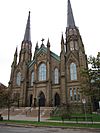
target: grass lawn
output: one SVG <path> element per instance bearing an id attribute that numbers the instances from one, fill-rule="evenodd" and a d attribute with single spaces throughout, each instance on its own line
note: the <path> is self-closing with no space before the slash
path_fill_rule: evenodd
<path id="1" fill-rule="evenodd" d="M 100 122 L 100 115 L 96 114 L 87 114 L 86 116 L 92 116 L 93 120 L 93 122 Z M 57 116 L 53 117 L 50 117 L 50 120 L 61 120 L 62 121 L 61 117 Z M 71 116 L 85 116 L 84 114 L 71 114 Z M 69 121 L 77 121 L 74 119 L 73 119 L 69 120 Z M 79 121 L 83 121 L 81 118 Z M 64 119 L 67 120 L 68 121 L 68 120 L 68 119 Z M 92 120 L 87 120 L 90 121 Z"/>
<path id="2" fill-rule="evenodd" d="M 53 126 L 60 127 L 58 126 L 63 127 L 67 127 L 65 128 L 70 127 L 74 127 L 78 128 L 76 127 L 85 128 L 100 128 L 100 124 L 77 124 L 65 123 L 51 122 L 37 122 L 29 121 L 15 120 L 8 120 L 10 121 L 6 120 L 2 120 L 4 121 L 0 121 L 0 123 L 9 124 L 15 124 L 27 126 L 29 125 L 34 126 Z"/>

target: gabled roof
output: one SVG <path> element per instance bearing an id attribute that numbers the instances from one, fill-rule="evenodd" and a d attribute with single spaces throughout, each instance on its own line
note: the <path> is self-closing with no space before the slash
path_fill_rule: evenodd
<path id="1" fill-rule="evenodd" d="M 42 52 L 46 54 L 47 54 L 47 49 L 43 44 L 42 47 L 40 47 L 36 54 L 37 56 L 41 54 Z M 60 57 L 56 54 L 54 52 L 50 51 L 51 57 L 52 57 L 58 61 L 60 62 Z M 35 63 L 35 59 L 33 60 L 29 63 L 28 67 L 30 67 Z"/>
<path id="2" fill-rule="evenodd" d="M 77 54 L 76 54 L 72 51 L 68 53 L 66 59 L 66 60 L 68 63 L 71 58 L 69 57 L 73 56 L 76 61 L 80 60 L 77 58 L 79 58 Z"/>
<path id="3" fill-rule="evenodd" d="M 58 55 L 51 51 L 51 56 L 56 59 L 56 60 L 60 62 L 60 57 Z"/>
<path id="4" fill-rule="evenodd" d="M 41 48 L 40 46 L 40 48 L 37 52 L 37 56 L 38 55 L 43 52 L 46 53 L 47 53 L 47 49 L 43 44 Z"/>
<path id="5" fill-rule="evenodd" d="M 0 89 L 7 89 L 7 86 L 6 86 L 0 82 Z"/>

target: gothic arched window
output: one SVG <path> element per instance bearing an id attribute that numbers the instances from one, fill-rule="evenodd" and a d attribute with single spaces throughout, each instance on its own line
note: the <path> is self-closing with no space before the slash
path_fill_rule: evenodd
<path id="1" fill-rule="evenodd" d="M 71 63 L 70 66 L 70 76 L 71 80 L 77 80 L 77 73 L 76 64 L 75 63 Z"/>
<path id="2" fill-rule="evenodd" d="M 77 35 L 77 33 L 76 29 L 73 29 L 74 33 L 74 35 Z"/>
<path id="3" fill-rule="evenodd" d="M 70 100 L 73 100 L 72 88 L 70 88 Z"/>
<path id="4" fill-rule="evenodd" d="M 46 80 L 46 66 L 43 62 L 39 67 L 38 72 L 38 77 L 39 81 L 40 81 Z"/>
<path id="5" fill-rule="evenodd" d="M 78 50 L 78 44 L 76 40 L 75 43 L 75 49 Z"/>
<path id="6" fill-rule="evenodd" d="M 19 86 L 20 86 L 21 82 L 21 74 L 22 73 L 18 72 L 16 78 L 16 85 Z"/>
<path id="7" fill-rule="evenodd" d="M 59 83 L 59 75 L 58 68 L 55 68 L 54 73 L 54 83 L 57 84 Z"/>
<path id="8" fill-rule="evenodd" d="M 73 30 L 71 29 L 69 29 L 69 35 L 72 35 L 73 34 Z"/>
<path id="9" fill-rule="evenodd" d="M 32 71 L 31 76 L 31 86 L 33 86 L 34 78 L 34 71 Z"/>
<path id="10" fill-rule="evenodd" d="M 74 100 L 77 100 L 76 93 L 76 88 L 72 89 L 74 90 Z"/>
<path id="11" fill-rule="evenodd" d="M 74 42 L 72 41 L 70 41 L 70 50 L 73 51 L 74 49 Z"/>

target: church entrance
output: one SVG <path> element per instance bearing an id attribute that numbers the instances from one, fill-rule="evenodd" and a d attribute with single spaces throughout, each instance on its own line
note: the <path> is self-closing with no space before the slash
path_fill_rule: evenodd
<path id="1" fill-rule="evenodd" d="M 59 106 L 60 104 L 60 97 L 58 93 L 56 93 L 54 99 L 54 106 Z"/>
<path id="2" fill-rule="evenodd" d="M 95 98 L 97 97 L 93 97 L 93 111 L 97 111 L 98 108 L 99 110 L 99 101 Z"/>
<path id="3" fill-rule="evenodd" d="M 30 97 L 30 101 L 29 105 L 31 108 L 32 105 L 33 95 L 31 93 Z"/>
<path id="4" fill-rule="evenodd" d="M 45 106 L 45 96 L 43 92 L 41 92 L 39 96 L 40 100 L 40 105 L 41 107 Z"/>

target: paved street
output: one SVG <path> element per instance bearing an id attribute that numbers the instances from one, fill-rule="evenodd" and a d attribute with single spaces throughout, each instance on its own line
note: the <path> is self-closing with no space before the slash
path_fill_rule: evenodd
<path id="1" fill-rule="evenodd" d="M 68 129 L 54 128 L 39 127 L 28 128 L 30 127 L 25 128 L 23 127 L 17 127 L 5 126 L 1 126 L 0 124 L 0 133 L 100 133 L 100 129 L 99 131 L 97 130 L 98 131 L 91 129 L 92 130 L 80 129 L 82 130 L 78 129 Z"/>

